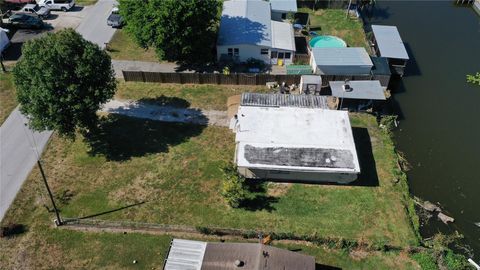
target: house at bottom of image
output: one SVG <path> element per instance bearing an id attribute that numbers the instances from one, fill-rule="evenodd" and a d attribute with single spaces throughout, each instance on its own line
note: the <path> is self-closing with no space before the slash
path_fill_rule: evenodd
<path id="1" fill-rule="evenodd" d="M 264 95 L 263 100 L 267 103 L 259 102 L 255 103 L 249 102 L 248 94 L 244 94 L 239 105 L 237 113 L 233 119 L 230 126 L 236 134 L 235 143 L 236 143 L 235 160 L 239 173 L 247 178 L 274 180 L 293 182 L 322 182 L 347 183 L 355 181 L 360 173 L 360 168 L 348 112 L 324 109 L 322 104 L 317 102 L 306 102 L 315 97 L 303 95 L 305 102 L 286 102 L 285 101 L 290 95 Z M 290 100 L 299 101 L 293 96 Z M 271 102 L 276 99 L 282 102 Z"/>

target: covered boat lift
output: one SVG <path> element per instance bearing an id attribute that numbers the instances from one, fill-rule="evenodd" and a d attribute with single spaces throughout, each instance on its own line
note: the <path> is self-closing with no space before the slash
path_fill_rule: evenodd
<path id="1" fill-rule="evenodd" d="M 396 26 L 372 25 L 372 30 L 373 34 L 372 39 L 372 44 L 377 56 L 386 57 L 388 60 L 393 74 L 397 74 L 403 77 L 405 68 L 409 58 L 407 51 Z"/>
<path id="2" fill-rule="evenodd" d="M 359 111 L 364 111 L 371 108 L 374 108 L 384 102 L 386 98 L 384 90 L 379 81 L 330 81 L 329 84 L 332 92 L 332 96 L 336 98 L 336 109 L 340 110 Z"/>

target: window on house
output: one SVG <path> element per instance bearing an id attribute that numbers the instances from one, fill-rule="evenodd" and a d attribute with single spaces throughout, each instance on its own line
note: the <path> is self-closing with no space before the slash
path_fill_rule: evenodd
<path id="1" fill-rule="evenodd" d="M 284 57 L 284 53 L 283 52 L 279 52 L 278 54 L 278 58 L 281 59 L 285 58 Z"/>
<path id="2" fill-rule="evenodd" d="M 282 12 L 281 17 L 284 21 L 287 17 L 287 14 L 286 13 L 283 13 Z"/>
<path id="3" fill-rule="evenodd" d="M 233 56 L 233 49 L 232 48 L 228 48 L 228 56 Z"/>
<path id="4" fill-rule="evenodd" d="M 271 59 L 273 59 L 277 58 L 277 51 L 272 51 L 271 54 Z"/>
<path id="5" fill-rule="evenodd" d="M 285 52 L 285 59 L 290 59 L 291 57 L 291 53 L 287 52 L 286 54 Z"/>
<path id="6" fill-rule="evenodd" d="M 268 55 L 269 51 L 268 49 L 261 49 L 261 54 L 264 55 Z"/>
<path id="7" fill-rule="evenodd" d="M 234 48 L 234 56 L 239 56 L 239 48 Z"/>

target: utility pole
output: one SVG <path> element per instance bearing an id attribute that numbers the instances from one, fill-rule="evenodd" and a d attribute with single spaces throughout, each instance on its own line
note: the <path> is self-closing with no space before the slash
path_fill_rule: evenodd
<path id="1" fill-rule="evenodd" d="M 42 176 L 43 181 L 45 185 L 52 203 L 56 216 L 55 224 L 58 226 L 62 225 L 62 221 L 60 216 L 59 211 L 56 206 L 53 195 L 48 184 L 43 168 L 41 162 L 39 158 L 37 161 L 37 163 L 39 168 Z"/>

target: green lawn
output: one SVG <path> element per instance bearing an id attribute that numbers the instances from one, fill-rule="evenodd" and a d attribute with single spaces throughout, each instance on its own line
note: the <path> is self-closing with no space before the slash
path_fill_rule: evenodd
<path id="1" fill-rule="evenodd" d="M 95 3 L 99 1 L 97 0 L 77 0 L 75 1 L 76 5 L 83 6 L 92 5 L 97 4 Z"/>
<path id="2" fill-rule="evenodd" d="M 257 199 L 251 202 L 248 208 L 230 209 L 219 193 L 222 177 L 221 168 L 234 158 L 234 134 L 226 128 L 155 122 L 112 115 L 104 117 L 97 133 L 86 138 L 79 135 L 75 141 L 67 141 L 54 135 L 43 157 L 45 170 L 53 191 L 56 194 L 63 217 L 83 217 L 142 202 L 146 203 L 96 217 L 105 220 L 123 220 L 167 224 L 248 229 L 344 238 L 376 244 L 388 244 L 401 247 L 415 245 L 417 241 L 406 208 L 411 202 L 407 196 L 408 188 L 404 181 L 394 185 L 396 160 L 391 139 L 380 131 L 373 116 L 355 114 L 351 117 L 360 157 L 361 168 L 365 172 L 358 181 L 362 185 L 342 186 L 329 185 L 275 184 L 262 185 L 259 190 Z M 103 238 L 73 233 L 58 232 L 45 228 L 52 216 L 47 216 L 43 203 L 47 203 L 38 170 L 34 169 L 2 223 L 18 223 L 27 225 L 30 231 L 18 238 L 30 240 L 6 242 L 0 239 L 0 248 L 8 248 L 15 255 L 28 248 L 47 253 L 53 247 L 63 251 L 62 242 L 71 243 L 70 238 L 86 238 L 85 250 L 90 248 L 88 242 Z M 118 96 L 128 98 L 155 98 L 162 94 L 177 96 L 181 102 L 187 101 L 191 106 L 209 109 L 224 109 L 228 90 L 214 86 L 165 86 L 137 83 L 120 83 Z M 360 259 L 352 255 L 329 251 L 331 261 L 357 261 L 354 265 L 392 264 L 396 256 L 386 254 Z M 112 264 L 123 266 L 132 258 L 107 258 L 99 251 L 93 262 L 99 264 L 112 260 Z M 129 255 L 139 244 L 131 238 L 124 252 Z M 88 254 L 96 254 L 95 250 L 104 244 L 98 242 Z M 85 263 L 81 255 L 76 255 L 75 263 Z M 43 234 L 52 234 L 50 242 L 43 240 Z M 57 242 L 57 235 L 64 235 L 65 240 Z"/>
<path id="3" fill-rule="evenodd" d="M 10 73 L 2 73 L 0 76 L 0 126 L 4 122 L 11 112 L 18 104 L 16 99 L 15 88 L 13 80 L 13 75 Z"/>
<path id="4" fill-rule="evenodd" d="M 264 86 L 243 86 L 239 85 L 229 86 L 205 85 L 190 85 L 170 84 L 148 83 L 140 83 L 119 81 L 116 97 L 120 99 L 142 100 L 152 102 L 164 102 L 166 98 L 173 98 L 175 102 L 196 108 L 220 110 L 226 110 L 227 98 L 233 95 L 238 95 L 245 91 L 256 92 L 268 92 L 269 90 Z"/>
<path id="5" fill-rule="evenodd" d="M 127 35 L 125 31 L 119 28 L 115 33 L 108 45 L 107 51 L 113 59 L 118 60 L 146 61 L 151 62 L 158 62 L 158 59 L 155 53 L 155 49 L 148 49 L 146 50 L 138 46 L 131 37 Z"/>
<path id="6" fill-rule="evenodd" d="M 351 17 L 347 18 L 343 9 L 322 9 L 315 11 L 308 9 L 302 9 L 299 11 L 310 13 L 311 27 L 311 31 L 315 31 L 321 35 L 331 35 L 340 37 L 346 42 L 349 47 L 365 47 L 369 51 L 369 47 L 366 41 L 362 23 L 359 19 Z"/>

